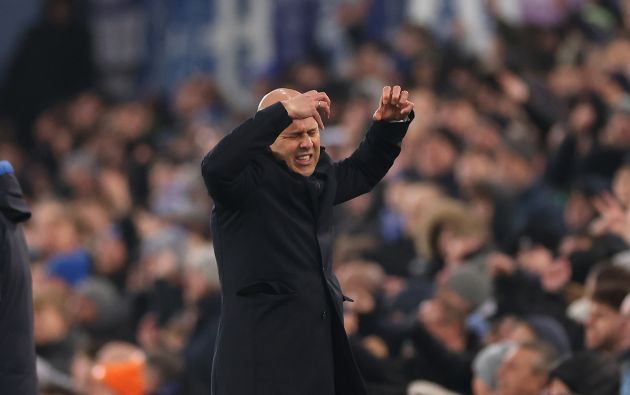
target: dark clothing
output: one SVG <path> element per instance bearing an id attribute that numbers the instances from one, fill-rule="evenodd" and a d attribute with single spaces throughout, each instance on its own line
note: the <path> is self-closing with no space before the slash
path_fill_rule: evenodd
<path id="1" fill-rule="evenodd" d="M 434 382 L 454 391 L 467 394 L 471 393 L 472 371 L 472 361 L 481 348 L 480 341 L 473 332 L 467 332 L 466 349 L 462 352 L 454 352 L 448 349 L 443 343 L 433 336 L 421 325 L 416 324 L 410 334 L 415 350 L 415 355 L 408 363 L 407 367 L 409 378 L 415 380 L 419 379 Z"/>
<path id="2" fill-rule="evenodd" d="M 184 350 L 185 368 L 185 376 L 187 381 L 196 385 L 194 387 L 200 392 L 189 391 L 191 395 L 202 394 L 206 395 L 210 393 L 211 384 L 210 369 L 210 362 L 208 358 L 214 352 L 219 320 L 221 298 L 219 294 L 210 294 L 202 298 L 198 303 L 198 318 L 192 333 Z"/>
<path id="3" fill-rule="evenodd" d="M 563 141 L 560 146 L 549 159 L 548 163 L 546 176 L 553 185 L 567 189 L 582 177 L 586 176 L 595 177 L 601 177 L 608 180 L 612 179 L 616 171 L 624 162 L 627 156 L 628 149 L 621 147 L 613 147 L 599 144 L 596 140 L 592 142 L 592 147 L 587 153 L 580 153 L 578 149 L 578 140 L 574 134 L 569 134 Z"/>
<path id="4" fill-rule="evenodd" d="M 499 275 L 494 280 L 494 294 L 497 306 L 496 313 L 497 317 L 509 315 L 521 316 L 538 315 L 551 317 L 561 324 L 568 337 L 573 350 L 583 349 L 583 327 L 566 315 L 567 302 L 563 294 L 548 292 L 543 289 L 537 277 L 521 270 L 517 270 L 510 275 Z"/>
<path id="5" fill-rule="evenodd" d="M 562 207 L 552 190 L 543 183 L 542 180 L 538 180 L 517 195 L 512 203 L 511 212 L 512 219 L 510 235 L 510 241 L 506 243 L 512 247 L 508 250 L 517 251 L 518 247 L 521 238 L 525 237 L 530 239 L 533 244 L 542 244 L 553 252 L 566 232 L 563 215 Z"/>
<path id="6" fill-rule="evenodd" d="M 322 147 L 319 161 L 312 177 L 305 177 L 288 169 L 284 161 L 274 158 L 268 147 L 292 121 L 282 104 L 278 103 L 259 112 L 219 142 L 202 163 L 203 178 L 215 204 L 212 214 L 212 231 L 222 287 L 222 311 L 212 374 L 213 395 L 295 395 L 365 394 L 365 387 L 353 358 L 343 326 L 342 302 L 344 298 L 337 280 L 332 271 L 332 206 L 367 192 L 385 175 L 400 151 L 400 145 L 409 123 L 375 122 L 357 150 L 347 159 L 334 164 Z"/>
<path id="7" fill-rule="evenodd" d="M 37 380 L 35 366 L 35 351 L 33 333 L 33 313 L 30 269 L 28 251 L 20 223 L 30 218 L 30 212 L 22 197 L 22 192 L 17 180 L 12 172 L 0 173 L 0 339 L 0 392 L 4 395 L 33 395 L 37 393 Z"/>
<path id="8" fill-rule="evenodd" d="M 5 112 L 13 119 L 19 129 L 18 142 L 26 149 L 32 149 L 31 127 L 33 122 L 39 113 L 80 92 L 91 87 L 94 77 L 94 68 L 92 62 L 91 45 L 88 29 L 79 23 L 71 22 L 61 25 L 56 25 L 47 21 L 43 21 L 29 29 L 14 56 L 6 74 L 7 78 L 0 90 L 0 113 Z"/>

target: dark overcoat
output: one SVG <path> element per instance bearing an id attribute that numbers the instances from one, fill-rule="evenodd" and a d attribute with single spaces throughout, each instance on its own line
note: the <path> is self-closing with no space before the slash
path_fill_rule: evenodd
<path id="1" fill-rule="evenodd" d="M 29 257 L 21 223 L 29 218 L 31 214 L 22 196 L 21 188 L 7 161 L 0 161 L 0 395 L 37 395 L 37 380 L 35 366 L 35 351 L 33 333 L 33 311 Z"/>
<path id="2" fill-rule="evenodd" d="M 212 371 L 212 395 L 365 395 L 363 381 L 354 361 L 343 326 L 342 303 L 345 299 L 332 269 L 332 206 L 370 191 L 385 175 L 399 153 L 401 142 L 410 122 L 374 122 L 357 150 L 347 159 L 334 164 L 323 148 L 313 176 L 306 177 L 291 171 L 282 160 L 275 159 L 268 148 L 276 138 L 292 121 L 281 103 L 277 103 L 259 112 L 225 137 L 207 154 L 202 163 L 202 174 L 209 193 L 214 201 L 211 224 L 222 289 L 222 311 Z"/>

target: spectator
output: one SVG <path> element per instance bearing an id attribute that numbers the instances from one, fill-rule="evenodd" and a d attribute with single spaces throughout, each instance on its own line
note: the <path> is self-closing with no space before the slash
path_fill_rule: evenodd
<path id="1" fill-rule="evenodd" d="M 585 351 L 571 356 L 561 361 L 550 373 L 550 383 L 547 390 L 550 395 L 560 395 L 570 393 L 600 395 L 615 395 L 619 394 L 619 370 L 618 366 L 613 359 L 591 351 Z"/>
<path id="2" fill-rule="evenodd" d="M 49 108 L 91 86 L 94 82 L 94 70 L 92 59 L 90 38 L 87 28 L 82 25 L 75 0 L 48 0 L 44 2 L 43 11 L 39 19 L 27 32 L 9 67 L 6 79 L 2 85 L 2 94 L 0 100 L 0 108 L 15 119 L 19 131 L 18 140 L 24 149 L 28 149 L 33 141 L 30 129 L 35 119 L 40 112 Z"/>
<path id="3" fill-rule="evenodd" d="M 438 289 L 434 297 L 422 303 L 418 312 L 417 320 L 410 335 L 414 345 L 415 355 L 408 363 L 409 374 L 412 378 L 429 380 L 453 390 L 466 393 L 470 392 L 470 387 L 472 380 L 472 360 L 481 347 L 478 336 L 466 327 L 466 319 L 470 313 L 480 306 L 490 294 L 490 283 L 488 277 L 478 268 L 471 265 L 465 265 L 454 270 L 443 286 Z"/>
<path id="4" fill-rule="evenodd" d="M 622 268 L 608 265 L 599 267 L 595 275 L 594 286 L 589 296 L 591 301 L 590 313 L 586 322 L 585 341 L 587 349 L 596 351 L 616 357 L 622 350 L 622 327 L 623 321 L 619 311 L 624 298 L 630 288 L 630 273 Z"/>
<path id="5" fill-rule="evenodd" d="M 539 395 L 547 383 L 551 366 L 556 358 L 552 351 L 543 343 L 522 343 L 514 346 L 508 353 L 502 363 L 499 374 L 498 383 L 499 393 L 503 395 Z"/>

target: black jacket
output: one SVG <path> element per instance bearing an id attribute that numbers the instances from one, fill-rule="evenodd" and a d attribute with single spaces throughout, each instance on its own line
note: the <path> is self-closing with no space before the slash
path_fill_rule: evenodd
<path id="1" fill-rule="evenodd" d="M 20 223 L 28 219 L 31 214 L 22 197 L 22 192 L 17 180 L 7 162 L 0 162 L 0 189 L 0 380 L 0 392 L 4 395 L 33 395 L 37 393 L 37 380 L 35 366 L 35 351 L 33 333 L 33 314 L 31 280 L 28 251 Z"/>
<path id="2" fill-rule="evenodd" d="M 346 395 L 365 395 L 365 388 L 353 358 L 343 326 L 342 303 L 344 299 L 338 282 L 332 271 L 332 206 L 367 192 L 385 175 L 400 151 L 400 143 L 410 123 L 375 122 L 358 149 L 347 159 L 334 164 L 323 148 L 313 176 L 307 178 L 289 170 L 285 163 L 274 158 L 268 147 L 292 121 L 281 104 L 277 103 L 257 113 L 227 136 L 204 158 L 202 165 L 203 178 L 215 204 L 212 214 L 212 231 L 222 287 L 222 312 L 213 366 L 212 383 L 213 395 Z"/>

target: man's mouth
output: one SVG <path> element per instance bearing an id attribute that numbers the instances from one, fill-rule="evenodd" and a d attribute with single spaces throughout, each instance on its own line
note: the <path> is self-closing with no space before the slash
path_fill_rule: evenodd
<path id="1" fill-rule="evenodd" d="M 296 162 L 301 165 L 308 165 L 310 164 L 313 157 L 313 154 L 302 154 L 304 155 L 300 155 L 296 156 Z"/>

